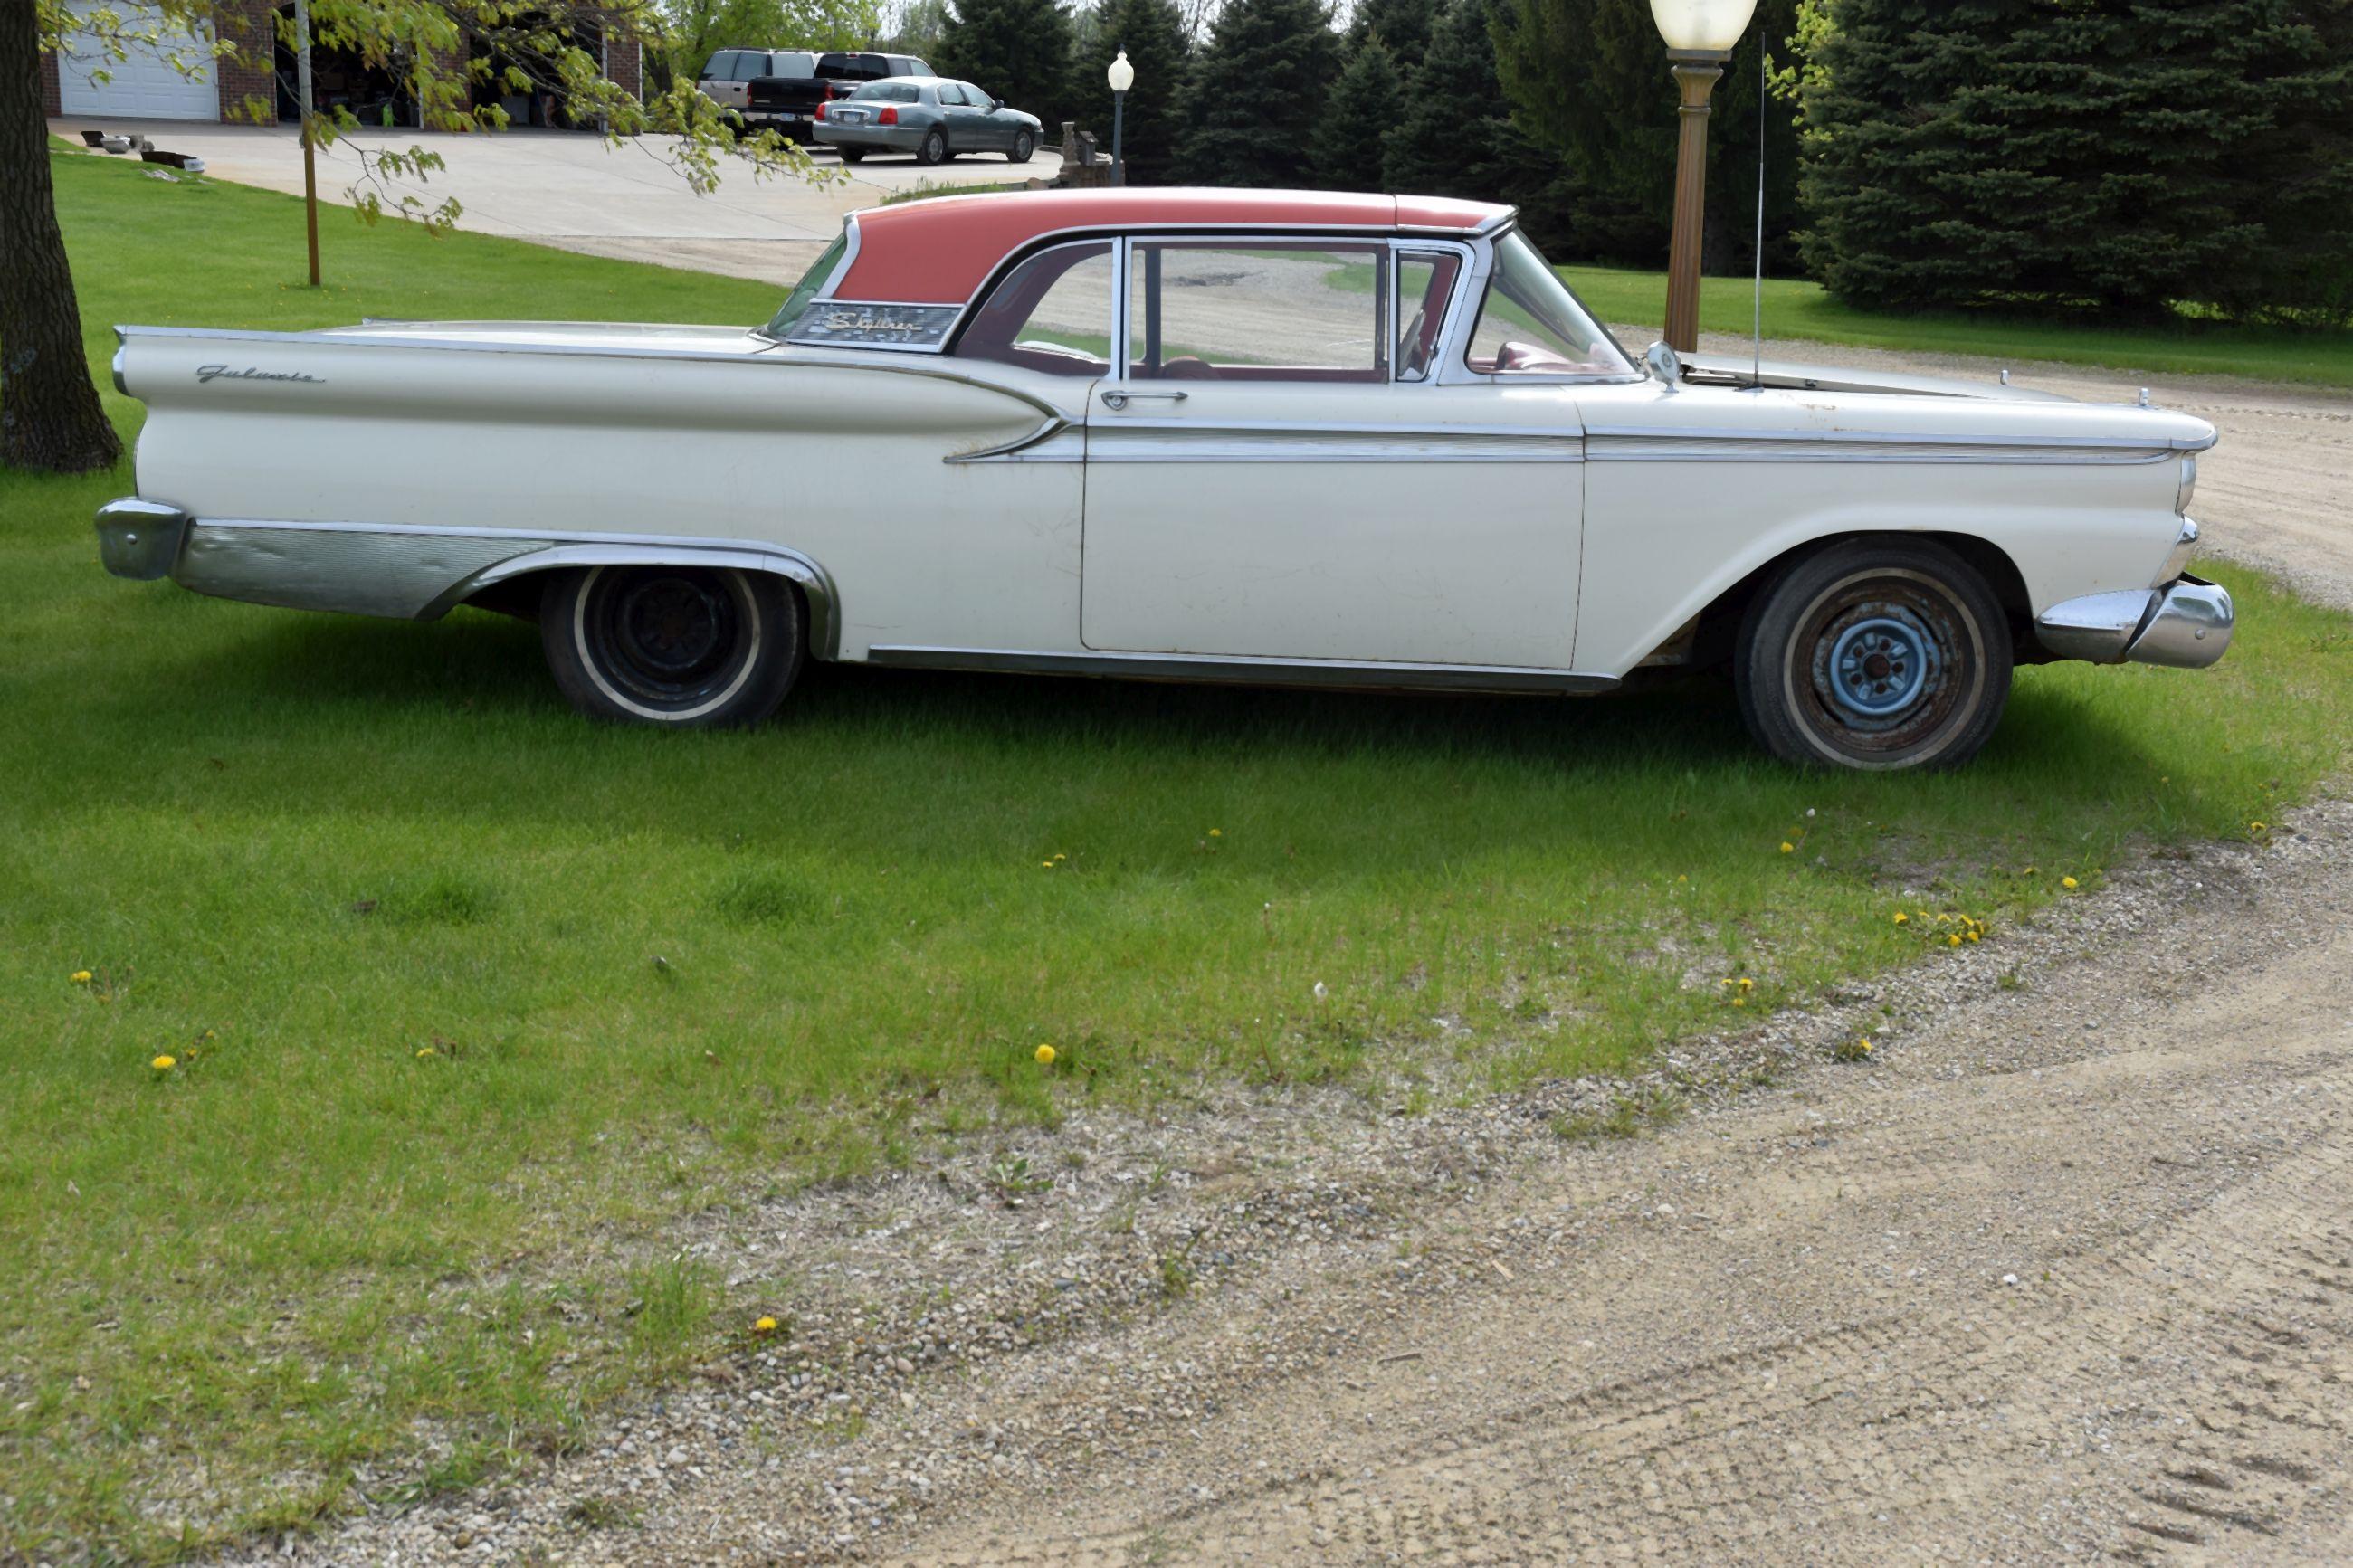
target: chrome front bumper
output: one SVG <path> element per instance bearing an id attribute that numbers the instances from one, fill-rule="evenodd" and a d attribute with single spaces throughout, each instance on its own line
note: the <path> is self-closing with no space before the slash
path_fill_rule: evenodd
<path id="1" fill-rule="evenodd" d="M 2231 646 L 2235 611 L 2226 589 L 2186 574 L 2158 588 L 2105 593 L 2065 601 L 2044 612 L 2036 623 L 2039 640 L 2054 657 L 2102 663 L 2137 662 L 2187 668 L 2207 668 L 2217 662 Z"/>
<path id="2" fill-rule="evenodd" d="M 171 574 L 186 539 L 190 518 L 178 508 L 133 497 L 116 500 L 102 506 L 95 515 L 101 563 L 111 574 L 133 580 L 156 580 Z"/>

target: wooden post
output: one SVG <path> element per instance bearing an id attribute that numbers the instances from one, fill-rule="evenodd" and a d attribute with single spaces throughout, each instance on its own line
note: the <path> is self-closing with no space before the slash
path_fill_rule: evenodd
<path id="1" fill-rule="evenodd" d="M 1707 127 L 1711 94 L 1730 56 L 1713 52 L 1669 50 L 1672 73 L 1681 90 L 1680 130 L 1665 333 L 1666 343 L 1679 353 L 1689 353 L 1697 348 Z"/>
<path id="2" fill-rule="evenodd" d="M 309 0 L 295 0 L 294 14 L 296 38 L 300 136 L 303 158 L 309 281 L 311 287 L 320 287 L 322 280 L 319 251 L 315 153 L 312 121 L 312 86 Z"/>

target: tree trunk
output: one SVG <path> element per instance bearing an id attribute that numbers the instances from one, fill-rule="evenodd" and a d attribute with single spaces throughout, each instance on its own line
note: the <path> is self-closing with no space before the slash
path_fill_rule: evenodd
<path id="1" fill-rule="evenodd" d="M 37 6 L 16 0 L 0 0 L 0 466 L 77 473 L 109 468 L 121 457 L 121 441 L 101 406 L 85 359 L 78 302 L 55 208 L 41 90 Z"/>

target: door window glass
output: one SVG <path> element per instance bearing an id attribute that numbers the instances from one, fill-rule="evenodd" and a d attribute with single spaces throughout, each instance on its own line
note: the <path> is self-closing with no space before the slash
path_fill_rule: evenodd
<path id="1" fill-rule="evenodd" d="M 1398 382 L 1419 382 L 1428 378 L 1461 265 L 1461 258 L 1453 252 L 1406 253 L 1398 258 L 1398 335 L 1393 353 Z"/>
<path id="2" fill-rule="evenodd" d="M 735 57 L 732 76 L 734 80 L 747 81 L 766 74 L 766 55 L 754 51 L 741 51 Z"/>
<path id="3" fill-rule="evenodd" d="M 1133 247 L 1129 310 L 1129 374 L 1139 378 L 1382 382 L 1388 378 L 1388 252 L 1385 247 L 1269 240 L 1249 242 L 1136 242 Z"/>
<path id="4" fill-rule="evenodd" d="M 936 89 L 938 102 L 944 106 L 965 106 L 967 101 L 961 85 L 950 82 L 943 82 Z"/>
<path id="5" fill-rule="evenodd" d="M 1496 243 L 1496 265 L 1467 353 L 1468 368 L 1480 374 L 1535 374 L 1608 377 L 1632 375 L 1632 368 L 1608 332 L 1594 321 L 1525 237 L 1514 232 Z"/>
<path id="6" fill-rule="evenodd" d="M 1060 375 L 1095 377 L 1109 374 L 1113 321 L 1112 247 L 1107 241 L 1054 247 L 1022 262 L 992 292 L 965 330 L 955 351 L 959 357 L 995 361 Z"/>

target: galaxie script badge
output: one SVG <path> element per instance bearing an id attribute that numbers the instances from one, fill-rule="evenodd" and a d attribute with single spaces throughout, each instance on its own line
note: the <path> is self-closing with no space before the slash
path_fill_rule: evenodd
<path id="1" fill-rule="evenodd" d="M 250 366 L 241 369 L 233 369 L 225 364 L 215 363 L 199 366 L 195 373 L 199 384 L 208 384 L 217 379 L 324 384 L 324 379 L 301 372 L 273 372 Z"/>

